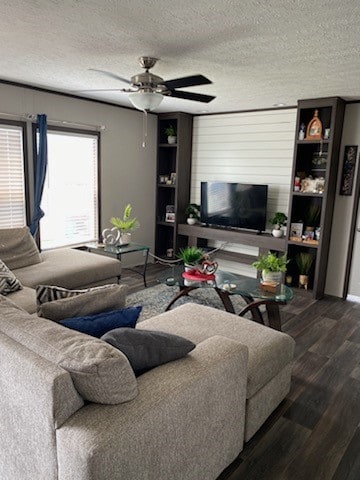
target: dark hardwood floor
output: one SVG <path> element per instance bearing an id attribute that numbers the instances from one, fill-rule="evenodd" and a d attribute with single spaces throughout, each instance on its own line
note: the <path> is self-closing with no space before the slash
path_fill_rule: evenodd
<path id="1" fill-rule="evenodd" d="M 360 304 L 327 297 L 315 302 L 305 290 L 296 290 L 294 298 L 288 305 L 281 307 L 282 329 L 296 340 L 296 347 L 291 390 L 286 398 L 258 432 L 246 445 L 236 461 L 220 476 L 219 480 L 360 480 Z M 131 292 L 142 290 L 142 278 L 124 270 L 123 282 L 128 284 Z M 149 265 L 147 278 L 149 286 L 155 285 L 157 276 L 163 267 L 159 265 Z"/>

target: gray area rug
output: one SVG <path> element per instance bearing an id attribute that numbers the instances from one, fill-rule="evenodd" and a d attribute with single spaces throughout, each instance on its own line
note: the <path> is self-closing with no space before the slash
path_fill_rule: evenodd
<path id="1" fill-rule="evenodd" d="M 151 288 L 147 288 L 139 292 L 134 293 L 127 296 L 126 306 L 134 306 L 141 305 L 143 308 L 139 320 L 140 321 L 150 318 L 165 311 L 165 309 L 172 299 L 179 291 L 179 287 L 172 287 L 161 284 Z M 224 310 L 222 303 L 216 292 L 211 288 L 200 288 L 192 291 L 190 294 L 179 299 L 172 307 L 173 308 L 189 302 L 201 304 Z M 235 312 L 239 312 L 246 304 L 242 298 L 238 295 L 233 295 L 231 299 L 235 309 Z"/>

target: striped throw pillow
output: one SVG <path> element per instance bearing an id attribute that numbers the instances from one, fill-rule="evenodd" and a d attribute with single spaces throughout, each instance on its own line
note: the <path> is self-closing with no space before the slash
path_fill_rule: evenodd
<path id="1" fill-rule="evenodd" d="M 39 306 L 45 303 L 63 299 L 77 296 L 83 294 L 87 292 L 100 290 L 109 288 L 109 285 L 104 285 L 102 286 L 83 289 L 72 290 L 61 287 L 50 285 L 38 285 L 36 288 L 36 297 L 37 305 Z"/>
<path id="2" fill-rule="evenodd" d="M 22 289 L 22 286 L 20 282 L 4 263 L 0 259 L 0 294 L 5 295 L 16 291 Z"/>

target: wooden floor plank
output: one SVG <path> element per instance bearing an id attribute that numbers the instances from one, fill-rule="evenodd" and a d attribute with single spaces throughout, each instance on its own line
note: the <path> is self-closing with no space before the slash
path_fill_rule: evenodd
<path id="1" fill-rule="evenodd" d="M 284 478 L 296 478 L 296 480 L 307 480 L 311 479 L 322 480 L 330 480 L 340 466 L 341 461 L 347 450 L 355 434 L 360 418 L 360 382 L 349 378 L 344 383 L 342 387 L 334 397 L 333 401 L 323 413 L 319 421 L 305 445 L 298 450 L 296 458 L 290 463 L 285 472 Z M 346 476 L 341 479 L 345 480 Z"/>
<path id="2" fill-rule="evenodd" d="M 331 480 L 360 480 L 360 428 L 358 428 L 355 433 L 350 442 L 336 470 L 334 475 Z"/>

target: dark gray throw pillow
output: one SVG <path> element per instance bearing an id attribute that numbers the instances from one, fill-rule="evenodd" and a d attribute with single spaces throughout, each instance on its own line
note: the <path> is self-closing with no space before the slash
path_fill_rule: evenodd
<path id="1" fill-rule="evenodd" d="M 138 330 L 131 328 L 120 328 L 109 331 L 100 338 L 112 345 L 121 351 L 128 359 L 136 375 L 138 375 L 150 369 L 165 363 L 181 358 L 194 349 L 196 345 L 192 342 L 180 336 L 163 332 L 147 330 Z"/>

